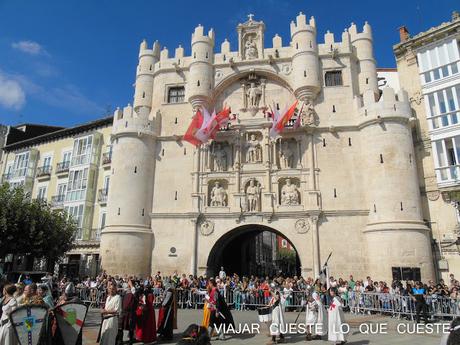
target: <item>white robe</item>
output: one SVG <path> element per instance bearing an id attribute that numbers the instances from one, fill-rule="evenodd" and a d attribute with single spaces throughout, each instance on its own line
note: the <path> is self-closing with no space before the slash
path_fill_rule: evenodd
<path id="1" fill-rule="evenodd" d="M 328 340 L 334 342 L 341 342 L 346 341 L 346 334 L 342 332 L 342 325 L 345 323 L 344 314 L 342 308 L 343 306 L 339 298 L 336 295 L 329 306 L 328 321 Z M 343 329 L 346 330 L 346 328 Z"/>
<path id="2" fill-rule="evenodd" d="M 284 317 L 284 302 L 283 298 L 280 297 L 280 299 L 278 305 L 272 309 L 272 322 L 270 326 L 270 332 L 271 336 L 278 336 L 282 333 L 286 333 L 286 327 Z M 273 297 L 268 305 L 273 306 L 276 301 L 275 297 Z"/>
<path id="3" fill-rule="evenodd" d="M 316 335 L 323 336 L 327 334 L 328 326 L 327 313 L 325 308 L 320 298 L 311 302 L 307 303 L 306 312 L 306 323 L 308 332 L 311 328 L 311 333 Z"/>
<path id="4" fill-rule="evenodd" d="M 118 331 L 118 316 L 115 316 L 108 319 L 104 320 L 102 325 L 101 332 L 101 336 L 100 345 L 115 345 L 117 335 Z M 115 310 L 120 315 L 122 308 L 121 296 L 116 295 L 114 296 L 108 296 L 106 301 L 105 310 Z"/>
<path id="5" fill-rule="evenodd" d="M 9 320 L 7 323 L 0 327 L 0 345 L 13 345 L 17 344 L 17 338 L 14 332 L 13 326 Z M 10 314 L 13 310 L 17 308 L 17 302 L 15 298 L 12 298 L 9 302 L 2 307 L 2 314 L 1 321 L 8 320 Z"/>

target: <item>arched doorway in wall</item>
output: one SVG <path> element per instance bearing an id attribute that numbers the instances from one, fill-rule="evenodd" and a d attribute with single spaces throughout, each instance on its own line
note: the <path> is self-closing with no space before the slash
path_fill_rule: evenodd
<path id="1" fill-rule="evenodd" d="M 300 260 L 297 251 L 291 242 L 283 234 L 276 230 L 267 226 L 261 225 L 243 225 L 232 230 L 221 237 L 214 245 L 209 254 L 207 264 L 207 272 L 208 276 L 214 276 L 218 274 L 222 266 L 228 276 L 236 273 L 240 276 L 273 276 L 281 273 L 285 276 L 289 276 L 300 275 Z"/>

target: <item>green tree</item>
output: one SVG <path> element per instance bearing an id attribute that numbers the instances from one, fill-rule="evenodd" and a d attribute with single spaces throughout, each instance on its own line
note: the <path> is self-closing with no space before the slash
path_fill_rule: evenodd
<path id="1" fill-rule="evenodd" d="M 33 260 L 35 258 L 47 260 L 49 269 L 53 266 L 56 261 L 72 248 L 74 241 L 77 228 L 75 222 L 69 218 L 65 212 L 61 210 L 53 210 L 45 201 L 35 200 L 31 200 L 22 188 L 12 188 L 6 183 L 0 186 L 0 257 L 4 257 L 8 254 L 21 255 L 25 255 Z"/>

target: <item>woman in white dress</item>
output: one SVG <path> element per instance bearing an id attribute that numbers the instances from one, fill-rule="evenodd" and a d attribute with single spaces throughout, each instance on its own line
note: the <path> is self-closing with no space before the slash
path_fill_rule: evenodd
<path id="1" fill-rule="evenodd" d="M 117 293 L 117 289 L 116 285 L 113 281 L 109 281 L 107 288 L 107 293 L 108 295 L 106 300 L 105 307 L 101 313 L 103 317 L 103 322 L 101 328 L 101 332 L 100 345 L 115 345 L 118 332 L 118 322 L 119 316 L 122 310 L 122 304 L 121 297 Z"/>
<path id="2" fill-rule="evenodd" d="M 16 309 L 17 305 L 17 302 L 13 295 L 15 294 L 16 289 L 15 285 L 6 285 L 3 290 L 4 298 L 1 305 L 2 309 L 2 316 L 0 320 L 0 345 L 17 345 L 17 338 L 12 325 L 9 320 L 9 316 L 12 311 Z"/>

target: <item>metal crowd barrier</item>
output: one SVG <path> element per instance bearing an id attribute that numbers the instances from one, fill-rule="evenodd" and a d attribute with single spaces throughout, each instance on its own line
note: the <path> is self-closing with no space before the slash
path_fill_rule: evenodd
<path id="1" fill-rule="evenodd" d="M 398 318 L 407 318 L 413 320 L 416 316 L 416 303 L 412 296 L 386 293 L 362 293 L 350 292 L 348 302 L 350 312 L 355 313 L 376 313 L 388 315 Z M 449 297 L 435 296 L 427 296 L 425 306 L 426 313 L 430 320 L 453 318 L 460 315 L 460 299 L 454 299 Z M 421 316 L 424 316 L 422 311 Z"/>
<path id="2" fill-rule="evenodd" d="M 416 316 L 416 304 L 411 296 L 386 293 L 375 293 L 367 292 L 361 293 L 351 291 L 341 295 L 345 311 L 358 314 L 381 314 L 399 318 L 407 318 L 413 320 Z M 252 290 L 244 291 L 237 289 L 220 289 L 221 293 L 230 307 L 236 310 L 252 310 L 268 304 L 270 299 L 263 290 Z M 450 318 L 460 316 L 460 298 L 454 299 L 449 297 L 429 296 L 426 300 L 426 310 L 428 317 L 432 320 Z M 204 307 L 204 295 L 195 290 L 176 288 L 178 309 L 199 309 Z M 90 305 L 90 307 L 103 308 L 106 297 L 106 291 L 95 288 L 77 288 L 79 298 Z M 309 291 L 291 291 L 285 292 L 281 291 L 284 301 L 285 311 L 291 311 L 300 310 L 305 304 L 309 296 Z M 155 287 L 152 291 L 155 297 L 155 306 L 160 307 L 163 290 Z M 329 305 L 329 298 L 323 294 L 322 298 L 325 306 Z"/>

